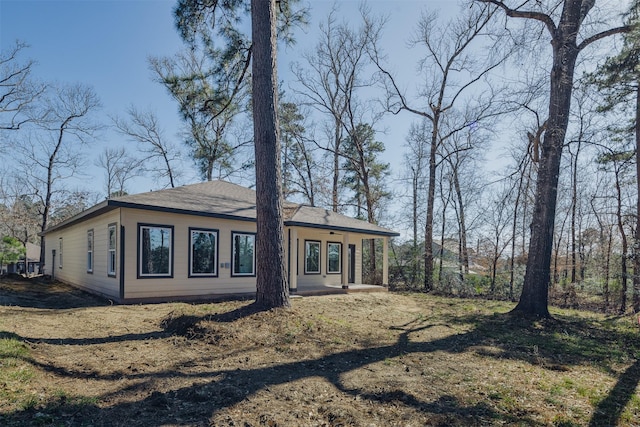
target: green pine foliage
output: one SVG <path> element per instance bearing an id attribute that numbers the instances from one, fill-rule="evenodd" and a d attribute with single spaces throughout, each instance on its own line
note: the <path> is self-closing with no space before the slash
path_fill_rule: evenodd
<path id="1" fill-rule="evenodd" d="M 26 255 L 26 250 L 23 244 L 17 239 L 9 236 L 4 236 L 0 242 L 0 267 L 5 264 L 15 263 Z"/>

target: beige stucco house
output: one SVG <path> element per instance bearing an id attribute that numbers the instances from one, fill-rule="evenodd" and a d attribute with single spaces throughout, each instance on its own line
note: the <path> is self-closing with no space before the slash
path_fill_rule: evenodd
<path id="1" fill-rule="evenodd" d="M 222 295 L 255 293 L 256 255 L 255 250 L 256 226 L 255 191 L 226 181 L 213 181 L 175 188 L 109 199 L 45 231 L 45 273 L 57 279 L 120 302 L 200 298 L 209 298 Z M 362 284 L 362 239 L 383 238 L 383 283 L 388 284 L 388 238 L 399 234 L 385 228 L 319 208 L 285 202 L 285 239 L 289 286 L 292 293 L 325 287 L 346 287 L 350 284 Z"/>

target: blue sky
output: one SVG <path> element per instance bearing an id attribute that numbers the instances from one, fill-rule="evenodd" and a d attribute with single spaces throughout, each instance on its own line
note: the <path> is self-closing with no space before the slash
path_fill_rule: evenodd
<path id="1" fill-rule="evenodd" d="M 151 81 L 147 61 L 148 55 L 169 55 L 181 48 L 181 41 L 173 29 L 172 12 L 173 2 L 160 0 L 64 1 L 0 0 L 0 39 L 3 50 L 17 39 L 27 42 L 31 47 L 24 53 L 37 61 L 36 75 L 45 81 L 80 82 L 92 85 L 102 100 L 106 111 L 120 108 L 129 103 L 148 103 L 163 106 L 169 100 L 159 85 Z"/>
<path id="2" fill-rule="evenodd" d="M 148 56 L 172 56 L 184 46 L 174 28 L 172 12 L 175 0 L 0 0 L 0 47 L 3 51 L 18 39 L 31 45 L 23 57 L 37 60 L 35 74 L 40 80 L 68 83 L 80 82 L 93 86 L 104 105 L 99 117 L 108 124 L 110 115 L 124 116 L 128 106 L 133 105 L 141 109 L 151 108 L 157 113 L 167 136 L 179 141 L 177 135 L 180 125 L 176 106 L 162 86 L 152 80 L 147 60 Z M 384 33 L 387 49 L 393 52 L 397 64 L 407 63 L 405 69 L 413 71 L 416 63 L 410 52 L 404 53 L 406 40 L 414 27 L 423 8 L 433 9 L 452 8 L 452 0 L 383 0 L 369 2 L 373 12 L 389 15 L 390 21 Z M 293 48 L 281 49 L 279 53 L 280 79 L 285 81 L 290 77 L 287 72 L 289 63 L 299 58 L 301 52 L 311 49 L 316 42 L 317 23 L 326 17 L 334 1 L 317 0 L 310 2 L 312 22 L 306 30 L 297 32 L 297 43 Z M 398 169 L 405 137 L 410 123 L 417 119 L 408 113 L 400 117 L 388 118 L 386 124 L 387 134 L 379 137 L 387 147 L 388 158 L 394 169 Z M 97 156 L 107 144 L 115 146 L 124 144 L 123 137 L 113 132 L 105 132 L 87 156 Z M 357 19 L 359 1 L 344 0 L 338 2 L 345 17 L 353 16 Z M 129 191 L 134 192 L 149 191 L 153 184 L 140 179 Z M 189 170 L 181 183 L 196 182 L 198 178 L 188 161 L 184 165 Z M 103 176 L 96 171 L 95 182 L 101 182 Z"/>

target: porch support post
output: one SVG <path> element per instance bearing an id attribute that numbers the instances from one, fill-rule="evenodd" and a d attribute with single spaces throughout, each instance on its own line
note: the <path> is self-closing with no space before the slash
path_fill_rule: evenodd
<path id="1" fill-rule="evenodd" d="M 349 281 L 349 267 L 350 269 L 349 260 L 349 233 L 344 231 L 343 236 L 341 254 L 341 280 L 343 289 L 348 289 Z"/>
<path id="2" fill-rule="evenodd" d="M 290 292 L 295 292 L 297 291 L 298 249 L 298 243 L 297 230 L 294 226 L 289 229 L 289 284 L 289 288 Z"/>
<path id="3" fill-rule="evenodd" d="M 383 285 L 388 286 L 389 282 L 389 247 L 388 249 L 389 243 L 389 237 L 384 235 L 383 240 L 383 278 L 382 276 L 383 281 Z"/>

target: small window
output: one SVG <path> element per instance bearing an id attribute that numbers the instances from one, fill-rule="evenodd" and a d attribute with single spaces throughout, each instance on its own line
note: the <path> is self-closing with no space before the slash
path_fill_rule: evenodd
<path id="1" fill-rule="evenodd" d="M 190 264 L 189 277 L 217 277 L 218 230 L 198 229 L 190 229 Z"/>
<path id="2" fill-rule="evenodd" d="M 59 262 L 59 268 L 62 269 L 63 265 L 63 239 L 61 236 L 59 239 L 59 258 L 58 256 Z"/>
<path id="3" fill-rule="evenodd" d="M 92 230 L 88 230 L 87 233 L 87 272 L 92 274 L 93 270 L 93 264 L 94 242 L 94 231 Z"/>
<path id="4" fill-rule="evenodd" d="M 115 277 L 116 275 L 116 247 L 117 239 L 116 228 L 116 224 L 110 224 L 108 227 L 108 253 L 107 272 L 108 276 Z"/>
<path id="5" fill-rule="evenodd" d="M 305 241 L 305 274 L 320 274 L 320 241 Z"/>
<path id="6" fill-rule="evenodd" d="M 329 242 L 327 245 L 327 273 L 332 274 L 337 274 L 341 273 L 341 252 L 342 244 L 338 243 Z"/>
<path id="7" fill-rule="evenodd" d="M 172 277 L 172 266 L 173 244 L 172 240 L 173 226 L 145 225 L 138 224 L 138 245 L 138 267 L 139 277 Z"/>
<path id="8" fill-rule="evenodd" d="M 234 232 L 232 235 L 232 276 L 255 276 L 255 234 L 251 233 L 238 233 Z"/>

